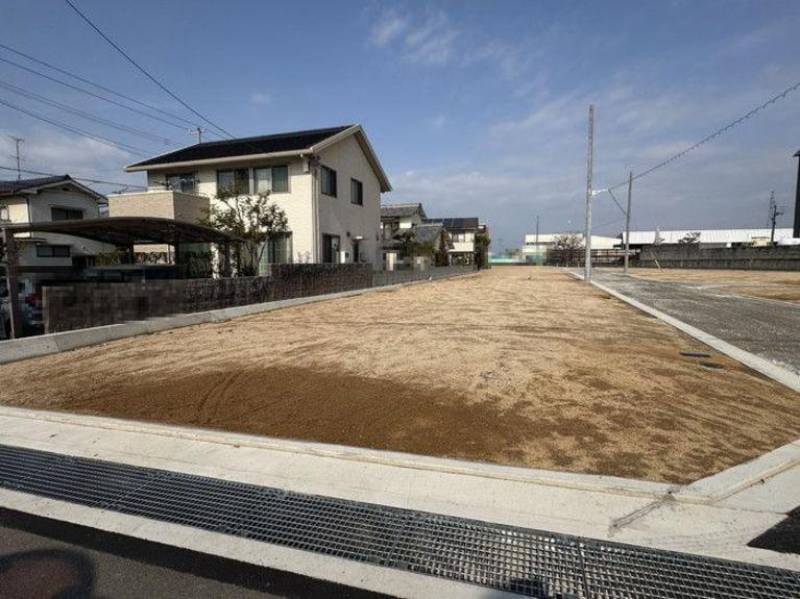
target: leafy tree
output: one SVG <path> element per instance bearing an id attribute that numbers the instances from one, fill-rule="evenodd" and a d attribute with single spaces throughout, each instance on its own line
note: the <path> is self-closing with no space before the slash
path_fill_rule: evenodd
<path id="1" fill-rule="evenodd" d="M 288 231 L 288 220 L 283 210 L 275 204 L 270 204 L 268 200 L 268 192 L 253 196 L 233 193 L 227 190 L 221 190 L 217 195 L 205 223 L 215 229 L 233 234 L 244 240 L 241 272 L 242 276 L 254 276 L 258 274 L 258 268 L 269 240 Z"/>

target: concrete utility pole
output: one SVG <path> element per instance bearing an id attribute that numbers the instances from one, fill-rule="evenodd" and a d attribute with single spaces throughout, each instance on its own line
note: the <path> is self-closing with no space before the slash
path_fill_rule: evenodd
<path id="1" fill-rule="evenodd" d="M 190 134 L 198 136 L 197 137 L 197 142 L 198 144 L 202 143 L 202 135 L 204 131 L 204 129 L 203 128 L 198 126 L 194 130 L 190 130 Z"/>
<path id="2" fill-rule="evenodd" d="M 21 180 L 21 162 L 20 145 L 24 142 L 24 138 L 12 136 L 8 136 L 15 142 L 16 150 L 16 158 L 17 176 L 17 180 Z"/>
<path id="3" fill-rule="evenodd" d="M 782 215 L 783 211 L 779 209 L 775 201 L 775 191 L 771 191 L 769 207 L 769 218 L 771 226 L 771 230 L 770 245 L 774 245 L 774 239 L 777 217 Z"/>
<path id="4" fill-rule="evenodd" d="M 6 270 L 6 281 L 8 294 L 11 330 L 10 331 L 12 339 L 19 338 L 22 333 L 22 328 L 21 315 L 19 301 L 19 287 L 17 274 L 18 264 L 18 255 L 14 233 L 7 228 L 2 228 L 2 241 L 5 248 Z"/>
<path id="5" fill-rule="evenodd" d="M 593 162 L 593 139 L 594 117 L 594 106 L 590 104 L 589 109 L 588 140 L 587 159 L 587 177 L 586 200 L 585 242 L 585 257 L 584 280 L 587 282 L 591 280 L 591 210 L 592 188 Z"/>
<path id="6" fill-rule="evenodd" d="M 632 197 L 632 189 L 633 173 L 631 170 L 629 174 L 626 214 L 625 237 L 624 273 L 627 274 L 629 265 L 629 254 L 630 244 L 629 240 L 630 234 L 630 221 Z"/>

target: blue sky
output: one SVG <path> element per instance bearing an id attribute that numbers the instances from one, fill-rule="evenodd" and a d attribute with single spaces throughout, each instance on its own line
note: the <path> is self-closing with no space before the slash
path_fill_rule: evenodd
<path id="1" fill-rule="evenodd" d="M 582 228 L 587 105 L 596 104 L 595 188 L 624 180 L 627 170 L 641 171 L 688 145 L 800 79 L 796 39 L 800 26 L 800 3 L 795 1 L 543 2 L 181 2 L 75 0 L 79 7 L 137 60 L 212 121 L 241 136 L 356 122 L 364 125 L 396 189 L 384 201 L 423 201 L 430 216 L 479 216 L 490 224 L 497 247 L 519 245 L 539 214 L 542 232 Z M 704 148 L 635 183 L 633 221 L 635 228 L 765 226 L 770 189 L 788 209 L 782 223 L 790 222 L 797 164 L 792 155 L 800 146 L 800 95 L 798 91 Z M 191 120 L 196 120 L 120 57 L 60 0 L 3 0 L 0 4 L 0 42 Z M 143 176 L 122 174 L 121 166 L 137 159 L 137 155 L 65 132 L 0 105 L 0 164 L 9 165 L 13 145 L 7 135 L 23 135 L 25 168 L 139 183 Z M 0 61 L 0 81 L 186 145 L 193 140 L 188 132 L 82 95 Z M 167 149 L 163 143 L 106 127 L 0 88 L 0 99 L 154 154 Z M 595 198 L 595 222 L 601 232 L 618 233 L 623 216 L 606 195 Z M 0 57 L 42 69 L 1 48 Z"/>

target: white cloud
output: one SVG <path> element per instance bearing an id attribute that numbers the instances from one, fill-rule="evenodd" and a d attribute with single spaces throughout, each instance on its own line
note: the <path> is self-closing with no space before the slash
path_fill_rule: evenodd
<path id="1" fill-rule="evenodd" d="M 399 16 L 393 11 L 387 11 L 382 14 L 374 25 L 370 33 L 369 38 L 370 42 L 379 47 L 385 46 L 393 41 L 404 32 L 408 25 L 408 20 Z"/>
<path id="2" fill-rule="evenodd" d="M 269 94 L 262 92 L 253 92 L 250 97 L 250 102 L 258 106 L 268 105 L 271 101 L 271 97 Z"/>
<path id="3" fill-rule="evenodd" d="M 25 138 L 22 154 L 22 168 L 37 171 L 56 174 L 68 174 L 113 181 L 142 184 L 144 179 L 141 173 L 124 173 L 123 167 L 139 158 L 123 150 L 103 144 L 94 140 L 80 137 L 75 137 L 48 129 L 34 127 L 17 133 Z M 13 143 L 5 136 L 0 136 L 0 154 L 7 155 L 13 152 Z M 15 174 L 10 171 L 0 171 L 0 178 L 15 178 Z M 0 161 L 3 165 L 12 166 L 13 160 Z M 35 177 L 36 175 L 23 173 L 23 177 Z M 104 186 L 100 191 L 114 189 Z"/>
<path id="4" fill-rule="evenodd" d="M 459 32 L 454 28 L 446 14 L 440 10 L 429 14 L 419 23 L 409 28 L 405 35 L 404 42 L 405 49 L 404 58 L 411 62 L 432 65 L 447 65 L 455 55 L 455 43 L 459 36 Z"/>

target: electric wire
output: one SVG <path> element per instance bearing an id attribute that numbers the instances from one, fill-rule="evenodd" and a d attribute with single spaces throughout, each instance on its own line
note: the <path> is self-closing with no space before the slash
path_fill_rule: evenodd
<path id="1" fill-rule="evenodd" d="M 171 97 L 195 115 L 210 125 L 230 138 L 234 138 L 234 136 L 223 128 L 219 126 L 199 112 L 182 99 L 168 88 L 138 63 L 96 25 L 70 0 L 64 1 L 97 33 L 110 45 L 150 80 Z"/>
<path id="2" fill-rule="evenodd" d="M 130 183 L 126 183 L 104 180 L 72 175 L 68 175 L 73 179 L 78 181 L 115 186 L 137 188 L 142 189 L 146 189 L 146 186 L 139 185 Z M 58 174 L 32 170 L 28 169 L 19 169 L 20 172 L 45 176 L 63 176 Z M 15 167 L 0 165 L 0 170 L 15 171 L 19 170 Z"/>

